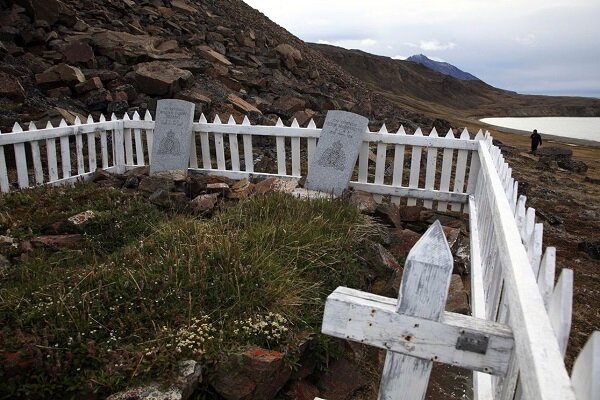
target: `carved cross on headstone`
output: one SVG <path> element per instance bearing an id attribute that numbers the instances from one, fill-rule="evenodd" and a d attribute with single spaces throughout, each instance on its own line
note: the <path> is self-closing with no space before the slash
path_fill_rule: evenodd
<path id="1" fill-rule="evenodd" d="M 398 300 L 392 299 L 342 287 L 337 288 L 327 299 L 322 326 L 322 333 L 379 347 L 388 350 L 379 391 L 379 399 L 392 400 L 419 400 L 425 397 L 433 360 L 500 376 L 506 375 L 514 341 L 510 329 L 498 323 L 444 311 L 453 267 L 453 258 L 440 224 L 437 220 L 412 248 L 407 257 Z"/>

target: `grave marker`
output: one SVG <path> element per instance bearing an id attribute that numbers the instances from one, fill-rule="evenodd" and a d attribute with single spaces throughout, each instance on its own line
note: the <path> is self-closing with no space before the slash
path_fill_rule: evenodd
<path id="1" fill-rule="evenodd" d="M 350 179 L 357 159 L 363 136 L 367 129 L 368 119 L 359 115 L 343 111 L 328 111 L 326 118 L 309 170 L 305 187 L 306 189 L 322 191 L 338 196 L 347 188 Z"/>
<path id="2" fill-rule="evenodd" d="M 193 118 L 195 105 L 190 102 L 179 100 L 168 99 L 158 101 L 157 106 L 153 142 L 152 155 L 150 169 L 150 176 L 159 172 L 175 170 L 187 170 L 189 165 Z"/>

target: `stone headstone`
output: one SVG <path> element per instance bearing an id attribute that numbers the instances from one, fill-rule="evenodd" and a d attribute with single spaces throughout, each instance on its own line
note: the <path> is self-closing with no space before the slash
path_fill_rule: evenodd
<path id="1" fill-rule="evenodd" d="M 359 115 L 343 111 L 328 111 L 326 118 L 315 152 L 306 181 L 305 188 L 330 193 L 339 197 L 347 187 L 357 160 L 363 136 L 367 129 L 368 119 Z"/>
<path id="2" fill-rule="evenodd" d="M 157 105 L 153 143 L 152 156 L 150 168 L 150 175 L 163 171 L 187 169 L 189 165 L 193 118 L 195 105 L 186 101 L 169 99 L 167 100 L 158 100 Z"/>

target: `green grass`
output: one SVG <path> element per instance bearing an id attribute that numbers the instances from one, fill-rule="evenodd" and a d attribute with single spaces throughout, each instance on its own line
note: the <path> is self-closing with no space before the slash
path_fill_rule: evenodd
<path id="1" fill-rule="evenodd" d="M 0 398 L 75 398 L 89 391 L 104 396 L 132 384 L 169 378 L 176 370 L 178 361 L 193 358 L 209 365 L 224 355 L 251 345 L 262 346 L 288 352 L 300 336 L 319 331 L 325 297 L 337 286 L 365 287 L 369 274 L 370 242 L 379 238 L 381 228 L 367 220 L 352 206 L 340 201 L 300 201 L 282 194 L 251 198 L 209 220 L 159 212 L 140 198 L 127 196 L 118 191 L 84 185 L 69 189 L 42 189 L 0 197 L 0 223 L 5 231 L 10 224 L 12 236 L 25 239 L 78 212 L 92 208 L 100 216 L 82 229 L 87 244 L 79 250 L 51 252 L 39 249 L 2 277 L 0 285 Z M 36 211 L 29 214 L 21 210 L 33 205 Z"/>

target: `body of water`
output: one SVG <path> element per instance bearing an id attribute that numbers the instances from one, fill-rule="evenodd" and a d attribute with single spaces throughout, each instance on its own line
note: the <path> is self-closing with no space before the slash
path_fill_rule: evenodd
<path id="1" fill-rule="evenodd" d="M 498 118 L 484 118 L 480 121 L 492 125 L 531 132 L 536 128 L 543 138 L 543 134 L 600 142 L 600 117 L 500 117 Z"/>

